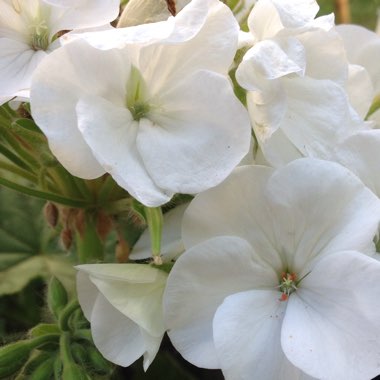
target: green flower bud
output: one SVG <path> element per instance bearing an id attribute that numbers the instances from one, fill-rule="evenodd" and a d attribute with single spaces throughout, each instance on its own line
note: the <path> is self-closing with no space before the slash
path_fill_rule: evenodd
<path id="1" fill-rule="evenodd" d="M 89 365 L 92 370 L 96 373 L 100 375 L 105 375 L 109 374 L 112 370 L 112 364 L 103 357 L 97 349 L 93 346 L 88 346 L 90 347 L 86 347 L 86 349 L 88 360 Z"/>
<path id="2" fill-rule="evenodd" d="M 42 352 L 38 350 L 37 350 L 32 353 L 32 355 L 24 367 L 21 374 L 20 373 L 20 378 L 28 378 L 28 376 L 32 373 L 43 363 L 50 358 L 51 358 L 51 354 L 50 354 L 46 352 Z"/>
<path id="3" fill-rule="evenodd" d="M 40 364 L 29 377 L 29 380 L 43 380 L 50 379 L 52 376 L 54 372 L 54 366 L 55 358 L 56 357 L 52 356 L 50 358 L 41 363 Z"/>
<path id="4" fill-rule="evenodd" d="M 88 362 L 88 358 L 87 351 L 83 346 L 77 343 L 73 343 L 71 347 L 71 352 L 74 359 L 77 364 L 84 365 Z"/>
<path id="5" fill-rule="evenodd" d="M 68 301 L 67 293 L 64 287 L 58 279 L 54 277 L 52 277 L 48 287 L 48 295 L 47 300 L 48 306 L 50 310 L 55 316 L 58 320 L 59 315 L 62 310 L 66 305 Z"/>
<path id="6" fill-rule="evenodd" d="M 61 379 L 64 380 L 92 380 L 82 368 L 75 364 L 66 364 L 68 365 L 64 365 Z"/>
<path id="7" fill-rule="evenodd" d="M 60 355 L 57 355 L 54 361 L 53 368 L 54 375 L 54 379 L 61 379 L 62 371 L 63 368 L 61 359 Z"/>
<path id="8" fill-rule="evenodd" d="M 0 348 L 0 379 L 8 378 L 22 368 L 22 367 L 27 361 L 33 348 L 29 341 L 24 340 L 9 344 Z"/>

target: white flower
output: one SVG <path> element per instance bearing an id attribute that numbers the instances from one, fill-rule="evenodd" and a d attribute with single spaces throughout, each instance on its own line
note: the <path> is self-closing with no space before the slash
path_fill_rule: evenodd
<path id="1" fill-rule="evenodd" d="M 178 259 L 169 276 L 164 296 L 164 313 L 169 335 L 174 345 L 185 358 L 197 366 L 209 368 L 221 368 L 227 379 L 310 380 L 315 378 L 327 380 L 368 380 L 380 373 L 380 330 L 378 322 L 380 317 L 380 263 L 371 257 L 374 253 L 373 239 L 380 219 L 380 203 L 377 197 L 350 172 L 338 164 L 311 159 L 299 159 L 276 171 L 270 168 L 257 166 L 239 168 L 219 186 L 197 196 L 186 210 L 183 226 L 183 240 L 187 251 Z"/>
<path id="2" fill-rule="evenodd" d="M 20 91 L 29 90 L 32 74 L 37 66 L 48 53 L 60 45 L 56 38 L 58 32 L 70 29 L 84 28 L 102 25 L 115 19 L 119 11 L 119 0 L 98 0 L 94 1 L 86 0 L 73 1 L 15 0 L 0 0 L 0 102 L 4 102 L 5 98 L 17 96 Z"/>
<path id="3" fill-rule="evenodd" d="M 80 304 L 86 317 L 91 323 L 91 331 L 95 345 L 105 358 L 114 363 L 123 366 L 129 366 L 141 356 L 144 355 L 144 369 L 146 370 L 152 362 L 158 350 L 165 331 L 162 312 L 162 297 L 167 275 L 162 271 L 143 264 L 89 264 L 76 266 L 79 271 L 77 275 L 77 291 Z"/>
<path id="4" fill-rule="evenodd" d="M 218 0 L 194 0 L 175 17 L 167 21 L 93 34 L 105 37 L 100 43 L 106 51 L 95 48 L 85 41 L 92 35 L 86 35 L 67 44 L 47 57 L 35 73 L 31 94 L 31 106 L 34 119 L 46 135 L 52 151 L 70 173 L 83 178 L 95 178 L 107 172 L 134 197 L 146 206 L 159 206 L 168 201 L 174 193 L 196 193 L 220 183 L 233 169 L 248 151 L 250 142 L 250 123 L 245 109 L 234 95 L 227 72 L 236 51 L 238 26 L 230 10 Z M 119 49 L 109 49 L 115 45 Z"/>
<path id="5" fill-rule="evenodd" d="M 236 77 L 239 84 L 248 91 L 247 104 L 255 134 L 266 159 L 274 166 L 279 166 L 296 158 L 305 156 L 324 157 L 336 142 L 358 129 L 361 125 L 362 121 L 351 106 L 345 88 L 348 76 L 348 65 L 343 44 L 334 27 L 333 17 L 327 16 L 314 19 L 319 7 L 314 0 L 293 0 L 286 2 L 275 0 L 259 0 L 253 9 L 248 19 L 248 24 L 250 31 L 249 38 L 244 42 L 254 44 L 247 52 L 237 70 Z"/>

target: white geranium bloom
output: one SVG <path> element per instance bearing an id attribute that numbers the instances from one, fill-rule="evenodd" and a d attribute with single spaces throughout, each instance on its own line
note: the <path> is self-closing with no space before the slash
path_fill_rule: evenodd
<path id="1" fill-rule="evenodd" d="M 373 239 L 380 220 L 380 201 L 356 176 L 338 164 L 306 158 L 295 161 L 276 171 L 268 167 L 252 166 L 239 168 L 220 185 L 196 196 L 185 213 L 183 227 L 183 240 L 187 251 L 178 259 L 169 276 L 164 296 L 164 315 L 170 338 L 180 353 L 193 364 L 208 368 L 221 368 L 227 379 L 304 380 L 318 379 L 331 380 L 368 380 L 380 373 L 380 330 L 378 322 L 380 317 L 380 263 L 371 257 L 374 253 Z"/>
<path id="2" fill-rule="evenodd" d="M 144 264 L 89 264 L 76 266 L 79 271 L 77 275 L 77 291 L 80 304 L 86 317 L 91 323 L 91 331 L 95 345 L 105 358 L 114 363 L 123 366 L 129 366 L 140 357 L 144 355 L 144 369 L 146 370 L 152 362 L 158 350 L 165 331 L 162 312 L 162 296 L 167 276 L 164 272 Z"/>
<path id="3" fill-rule="evenodd" d="M 100 0 L 92 1 L 88 0 L 70 1 L 16 0 L 0 0 L 0 102 L 4 102 L 5 98 L 17 96 L 19 91 L 29 90 L 32 75 L 37 66 L 48 53 L 60 45 L 56 37 L 58 32 L 70 29 L 84 28 L 102 25 L 115 19 L 119 11 L 119 0 Z"/>
<path id="4" fill-rule="evenodd" d="M 82 178 L 95 178 L 107 172 L 134 197 L 146 206 L 159 206 L 168 201 L 174 193 L 196 193 L 220 183 L 233 169 L 248 151 L 250 142 L 250 123 L 246 110 L 234 95 L 227 72 L 236 51 L 238 31 L 238 25 L 228 7 L 216 0 L 194 0 L 175 17 L 163 22 L 104 32 L 111 45 L 117 44 L 118 49 L 109 49 L 103 39 L 103 51 L 86 43 L 87 35 L 74 40 L 48 56 L 36 71 L 31 92 L 31 106 L 34 119 L 46 135 L 52 152 L 71 173 Z"/>
<path id="5" fill-rule="evenodd" d="M 314 19 L 319 8 L 315 0 L 293 0 L 285 2 L 278 0 L 259 0 L 253 9 L 248 19 L 250 33 L 243 44 L 254 44 L 247 52 L 237 70 L 236 77 L 239 84 L 248 91 L 247 103 L 256 137 L 266 158 L 272 165 L 279 166 L 293 159 L 305 156 L 324 157 L 339 139 L 350 134 L 361 125 L 361 120 L 350 104 L 345 88 L 348 76 L 348 66 L 343 43 L 334 28 L 334 21 L 332 15 Z"/>

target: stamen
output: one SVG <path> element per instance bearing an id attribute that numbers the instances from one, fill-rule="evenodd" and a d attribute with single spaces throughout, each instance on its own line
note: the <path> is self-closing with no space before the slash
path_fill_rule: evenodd
<path id="1" fill-rule="evenodd" d="M 289 296 L 296 290 L 297 290 L 297 286 L 296 285 L 298 284 L 297 279 L 297 275 L 294 273 L 283 272 L 282 274 L 281 272 L 281 278 L 280 283 L 278 287 L 282 293 L 280 299 L 278 300 L 283 301 L 284 301 L 288 300 Z"/>
<path id="2" fill-rule="evenodd" d="M 45 50 L 48 48 L 49 44 L 49 34 L 48 27 L 45 20 L 39 20 L 41 21 L 35 23 L 30 26 L 31 32 L 31 45 L 34 50 Z"/>

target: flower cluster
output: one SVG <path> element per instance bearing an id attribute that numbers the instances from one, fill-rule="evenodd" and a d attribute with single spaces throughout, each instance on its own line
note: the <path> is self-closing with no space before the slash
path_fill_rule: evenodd
<path id="1" fill-rule="evenodd" d="M 333 15 L 316 17 L 319 8 L 315 0 L 262 0 L 233 3 L 232 10 L 221 0 L 153 1 L 129 1 L 116 24 L 120 6 L 119 0 L 0 0 L 0 104 L 14 101 L 30 103 L 31 117 L 47 140 L 52 156 L 72 175 L 89 181 L 106 175 L 128 194 L 131 208 L 147 226 L 125 263 L 93 263 L 82 261 L 77 267 L 77 297 L 91 326 L 93 341 L 104 357 L 117 365 L 128 366 L 143 355 L 145 371 L 154 360 L 166 331 L 178 352 L 191 363 L 202 368 L 221 369 L 226 379 L 303 380 L 368 380 L 380 373 L 380 264 L 377 251 L 380 216 L 380 36 L 356 25 L 335 26 Z M 191 195 L 191 202 L 177 205 L 178 193 Z M 162 216 L 161 207 L 169 204 L 171 209 Z"/>

